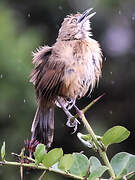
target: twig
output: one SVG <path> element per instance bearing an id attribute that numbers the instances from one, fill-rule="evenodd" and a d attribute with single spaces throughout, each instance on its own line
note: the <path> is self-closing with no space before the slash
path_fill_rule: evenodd
<path id="1" fill-rule="evenodd" d="M 83 180 L 83 178 L 79 176 L 68 173 L 60 170 L 58 170 L 51 168 L 46 168 L 45 166 L 41 165 L 37 165 L 33 163 L 28 163 L 30 164 L 25 163 L 13 162 L 7 161 L 3 161 L 5 162 L 0 162 L 0 164 L 5 165 L 19 166 L 20 168 L 20 166 L 25 167 L 33 168 L 34 169 L 47 170 L 48 171 L 57 173 L 68 177 L 80 180 Z"/>
<path id="2" fill-rule="evenodd" d="M 127 174 L 124 176 L 123 175 L 123 180 L 127 180 L 127 176 L 134 175 L 135 175 L 135 171 L 134 171 L 132 172 L 131 172 Z"/>
<path id="3" fill-rule="evenodd" d="M 21 180 L 23 180 L 23 166 L 21 164 L 20 168 L 20 172 Z"/>
<path id="4" fill-rule="evenodd" d="M 108 171 L 111 177 L 114 178 L 115 178 L 115 174 L 113 168 L 112 170 L 112 166 L 111 166 L 109 161 L 105 150 L 104 151 L 101 145 L 100 145 L 94 132 L 90 125 L 86 119 L 84 114 L 82 110 L 81 118 L 83 123 L 91 136 L 93 141 L 96 145 L 99 153 L 104 162 L 104 164 L 108 167 Z"/>
<path id="5" fill-rule="evenodd" d="M 103 148 L 103 145 L 98 142 L 97 137 L 94 132 L 90 125 L 85 117 L 84 113 L 93 105 L 102 97 L 106 94 L 102 94 L 102 95 L 97 98 L 98 99 L 93 100 L 90 104 L 80 111 L 82 113 L 78 115 L 77 113 L 72 119 L 72 121 L 79 116 L 80 117 L 81 117 L 83 123 L 86 127 L 86 128 L 91 136 L 93 141 L 97 147 L 99 153 L 105 164 L 108 168 L 108 171 L 111 177 L 114 178 L 115 178 L 115 174 L 113 169 L 112 166 L 111 166 L 106 153 L 105 148 Z"/>
<path id="6" fill-rule="evenodd" d="M 44 166 L 40 164 L 41 165 L 37 165 L 33 163 L 28 164 L 26 163 L 12 162 L 8 161 L 4 160 L 6 161 L 0 161 L 1 166 L 2 165 L 8 165 L 17 166 L 21 167 L 19 166 L 27 167 L 35 169 L 38 169 L 46 171 L 54 172 L 65 176 L 71 178 L 80 180 L 84 180 L 84 178 L 79 176 L 68 173 L 60 170 L 58 170 L 51 168 L 47 168 Z M 99 178 L 99 180 L 112 180 L 110 179 L 105 179 Z"/>
<path id="7" fill-rule="evenodd" d="M 94 100 L 83 109 L 82 110 L 83 114 L 84 113 L 93 105 L 106 94 L 104 92 L 103 94 Z"/>
<path id="8" fill-rule="evenodd" d="M 38 167 L 36 164 L 32 163 L 29 164 L 25 163 L 14 162 L 8 161 L 0 161 L 0 164 L 5 165 L 17 166 L 21 167 L 19 166 L 27 167 L 35 169 L 40 169 L 41 170 L 53 172 L 66 176 L 70 178 L 81 180 L 84 180 L 84 178 L 76 175 L 72 174 L 59 170 L 58 170 L 51 168 L 46 168 L 46 167 L 42 165 L 38 165 Z M 99 180 L 110 180 L 108 179 L 103 179 L 99 178 Z"/>
<path id="9" fill-rule="evenodd" d="M 105 95 L 105 93 L 103 94 L 94 100 L 83 109 L 81 111 L 84 113 L 91 107 L 100 99 Z M 75 115 L 72 119 L 71 117 L 71 122 L 74 122 L 75 119 L 79 117 L 79 114 L 75 114 Z"/>
<path id="10" fill-rule="evenodd" d="M 33 158 L 29 157 L 28 157 L 24 155 L 23 158 L 35 163 L 35 160 Z M 18 158 L 22 158 L 20 157 L 22 156 L 15 153 L 11 152 L 13 153 L 10 153 Z"/>
<path id="11" fill-rule="evenodd" d="M 44 176 L 46 172 L 46 170 L 45 170 L 38 179 L 38 180 L 42 180 L 42 179 Z"/>

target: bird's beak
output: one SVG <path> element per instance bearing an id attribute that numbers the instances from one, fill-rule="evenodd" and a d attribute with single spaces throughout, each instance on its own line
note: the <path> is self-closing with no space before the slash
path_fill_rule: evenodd
<path id="1" fill-rule="evenodd" d="M 91 18 L 97 13 L 95 12 L 91 14 L 89 14 L 91 10 L 92 12 L 93 8 L 91 8 L 86 10 L 85 10 L 81 16 L 79 17 L 77 22 L 83 24 L 85 23 L 83 22 L 85 22 Z"/>

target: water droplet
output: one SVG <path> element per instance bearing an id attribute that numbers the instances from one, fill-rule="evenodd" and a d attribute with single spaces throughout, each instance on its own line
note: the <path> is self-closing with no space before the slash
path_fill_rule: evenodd
<path id="1" fill-rule="evenodd" d="M 111 76 L 112 75 L 112 71 L 110 71 Z"/>
<path id="2" fill-rule="evenodd" d="M 26 99 L 24 99 L 23 102 L 26 103 Z"/>
<path id="3" fill-rule="evenodd" d="M 134 21 L 135 20 L 135 16 L 132 16 L 132 20 Z"/>
<path id="4" fill-rule="evenodd" d="M 61 10 L 63 9 L 62 6 L 58 6 L 58 9 Z"/>
<path id="5" fill-rule="evenodd" d="M 105 57 L 104 60 L 105 61 L 108 59 Z"/>
<path id="6" fill-rule="evenodd" d="M 115 82 L 113 79 L 111 82 L 112 85 L 116 83 Z"/>
<path id="7" fill-rule="evenodd" d="M 8 117 L 11 118 L 11 114 L 9 114 Z"/>
<path id="8" fill-rule="evenodd" d="M 112 116 L 112 112 L 113 113 L 111 109 L 109 112 Z"/>
<path id="9" fill-rule="evenodd" d="M 120 16 L 122 12 L 121 11 L 120 9 L 118 12 L 118 13 Z"/>
<path id="10" fill-rule="evenodd" d="M 0 76 L 1 80 L 3 78 L 3 74 L 1 74 Z"/>
<path id="11" fill-rule="evenodd" d="M 32 17 L 31 16 L 31 13 L 28 13 L 28 18 Z"/>

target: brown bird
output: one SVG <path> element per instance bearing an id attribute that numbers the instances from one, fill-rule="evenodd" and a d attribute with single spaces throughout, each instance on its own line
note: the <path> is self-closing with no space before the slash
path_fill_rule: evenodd
<path id="1" fill-rule="evenodd" d="M 79 99 L 85 95 L 88 91 L 88 90 L 92 91 L 95 86 L 98 82 L 101 75 L 102 55 L 100 47 L 97 41 L 91 38 L 92 35 L 90 25 L 90 18 L 95 15 L 95 13 L 89 14 L 92 8 L 87 10 L 83 13 L 78 13 L 74 15 L 68 15 L 64 20 L 59 31 L 58 36 L 55 43 L 52 47 L 46 46 L 40 47 L 37 51 L 33 53 L 33 63 L 35 67 L 31 75 L 31 79 L 30 81 L 34 83 L 38 103 L 38 107 L 35 116 L 32 126 L 32 137 L 40 142 L 46 144 L 49 148 L 53 140 L 54 128 L 54 105 L 61 106 L 69 117 L 67 125 L 73 127 L 71 126 L 76 126 L 77 120 L 74 124 L 70 123 L 70 119 L 72 116 L 69 111 L 75 103 L 75 99 Z"/>

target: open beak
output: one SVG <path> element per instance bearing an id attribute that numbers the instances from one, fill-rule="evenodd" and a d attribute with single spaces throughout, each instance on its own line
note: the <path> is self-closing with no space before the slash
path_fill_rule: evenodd
<path id="1" fill-rule="evenodd" d="M 77 22 L 82 24 L 82 25 L 88 20 L 93 17 L 96 13 L 97 12 L 95 12 L 91 14 L 89 14 L 91 10 L 92 12 L 93 8 L 91 8 L 86 10 L 85 10 L 83 14 L 79 17 Z"/>

